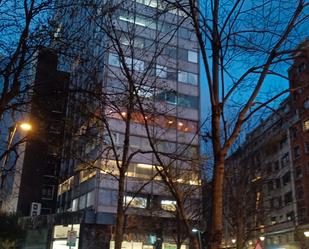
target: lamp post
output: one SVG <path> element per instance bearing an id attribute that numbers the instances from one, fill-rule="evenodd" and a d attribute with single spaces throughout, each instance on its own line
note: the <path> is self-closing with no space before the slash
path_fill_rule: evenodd
<path id="1" fill-rule="evenodd" d="M 0 171 L 1 183 L 0 188 L 2 188 L 4 184 L 4 181 L 5 175 L 2 173 L 7 169 L 5 168 L 9 158 L 9 152 L 12 147 L 13 140 L 15 136 L 17 129 L 18 128 L 19 128 L 24 131 L 30 131 L 32 128 L 31 124 L 27 122 L 16 122 L 13 127 L 12 126 L 9 130 L 8 141 L 7 150 L 4 155 Z"/>
<path id="2" fill-rule="evenodd" d="M 197 234 L 198 238 L 199 246 L 200 249 L 202 249 L 201 233 L 201 231 L 196 228 L 192 228 L 192 232 Z"/>

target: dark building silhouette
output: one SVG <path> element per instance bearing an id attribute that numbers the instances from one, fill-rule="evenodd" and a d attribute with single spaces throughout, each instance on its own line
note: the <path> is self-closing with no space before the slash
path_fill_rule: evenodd
<path id="1" fill-rule="evenodd" d="M 44 48 L 39 53 L 36 69 L 34 85 L 34 92 L 31 103 L 30 119 L 33 126 L 33 130 L 30 134 L 30 138 L 26 145 L 18 196 L 17 212 L 19 212 L 24 216 L 29 216 L 32 203 L 41 203 L 41 214 L 54 213 L 56 209 L 58 177 L 61 158 L 61 153 L 63 141 L 65 111 L 68 91 L 69 74 L 57 70 L 58 57 L 53 50 Z"/>

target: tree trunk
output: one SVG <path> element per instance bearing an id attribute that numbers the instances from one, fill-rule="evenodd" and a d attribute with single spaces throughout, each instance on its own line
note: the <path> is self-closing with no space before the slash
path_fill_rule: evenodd
<path id="1" fill-rule="evenodd" d="M 223 208 L 222 203 L 223 188 L 224 168 L 224 157 L 223 155 L 219 155 L 217 161 L 216 159 L 214 165 L 214 169 L 213 190 L 212 188 L 213 194 L 212 192 L 213 198 L 212 212 L 211 223 L 211 229 L 210 234 L 211 240 L 210 245 L 210 249 L 219 249 L 221 245 L 222 238 L 223 218 L 222 212 Z"/>
<path id="2" fill-rule="evenodd" d="M 118 188 L 119 186 L 118 193 L 117 212 L 116 224 L 115 233 L 115 249 L 121 249 L 122 245 L 124 229 L 125 215 L 123 205 L 124 200 L 125 182 L 125 174 L 121 172 L 120 171 L 119 179 Z"/>

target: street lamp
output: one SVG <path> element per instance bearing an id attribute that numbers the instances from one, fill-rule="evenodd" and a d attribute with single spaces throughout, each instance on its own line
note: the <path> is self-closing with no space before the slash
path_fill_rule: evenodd
<path id="1" fill-rule="evenodd" d="M 265 236 L 262 235 L 259 237 L 261 241 L 264 241 L 265 240 Z"/>
<path id="2" fill-rule="evenodd" d="M 16 122 L 13 127 L 12 126 L 9 130 L 8 143 L 7 150 L 4 155 L 2 165 L 0 171 L 1 183 L 0 188 L 2 188 L 3 187 L 5 175 L 4 176 L 3 172 L 8 161 L 9 151 L 11 150 L 13 141 L 14 138 L 17 130 L 17 128 L 19 128 L 24 131 L 29 131 L 32 129 L 32 125 L 30 123 L 26 122 Z"/>
<path id="3" fill-rule="evenodd" d="M 234 244 L 236 243 L 236 239 L 234 238 L 230 241 Z"/>
<path id="4" fill-rule="evenodd" d="M 199 246 L 200 249 L 202 248 L 201 233 L 201 231 L 196 228 L 192 228 L 192 232 L 195 233 L 197 233 L 198 238 Z"/>
<path id="5" fill-rule="evenodd" d="M 22 124 L 21 122 L 19 126 L 22 130 L 27 131 L 28 131 L 32 129 L 32 125 L 29 123 L 28 123 L 23 122 Z"/>
<path id="6" fill-rule="evenodd" d="M 309 238 L 309 230 L 307 231 L 305 231 L 304 234 L 306 238 Z"/>

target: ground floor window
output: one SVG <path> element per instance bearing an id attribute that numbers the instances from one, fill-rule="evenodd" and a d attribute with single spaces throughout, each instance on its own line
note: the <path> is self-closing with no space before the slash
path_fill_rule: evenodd
<path id="1" fill-rule="evenodd" d="M 123 241 L 122 244 L 122 249 L 154 249 L 155 247 L 154 245 L 144 244 L 143 242 L 127 241 Z M 163 243 L 162 245 L 162 249 L 177 249 L 177 245 L 173 243 Z M 115 247 L 115 243 L 114 241 L 110 241 L 110 249 L 114 249 Z M 181 249 L 187 249 L 188 247 L 187 245 L 183 245 L 182 244 Z"/>
<path id="2" fill-rule="evenodd" d="M 67 226 L 60 225 L 54 226 L 53 233 L 52 245 L 51 249 L 69 249 L 67 248 L 74 249 L 78 249 L 79 238 L 80 228 L 80 224 L 71 224 Z"/>

